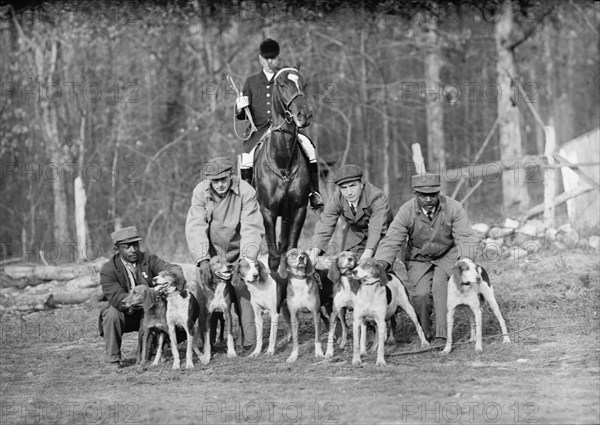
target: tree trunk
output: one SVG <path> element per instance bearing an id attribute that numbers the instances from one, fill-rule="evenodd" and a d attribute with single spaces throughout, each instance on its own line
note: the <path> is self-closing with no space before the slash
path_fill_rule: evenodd
<path id="1" fill-rule="evenodd" d="M 57 98 L 54 89 L 59 84 L 54 78 L 58 53 L 58 44 L 56 40 L 52 40 L 48 68 L 45 67 L 45 53 L 42 46 L 36 45 L 35 54 L 36 67 L 40 76 L 47 75 L 47 89 L 46 98 L 40 100 L 43 135 L 49 150 L 50 163 L 49 167 L 56 172 L 51 176 L 52 182 L 52 188 L 54 200 L 53 213 L 53 230 L 54 242 L 62 248 L 64 243 L 69 241 L 67 198 L 65 183 L 65 178 L 71 174 L 65 170 L 64 164 L 70 162 L 65 160 L 58 130 L 56 103 L 48 100 Z"/>
<path id="2" fill-rule="evenodd" d="M 427 14 L 423 16 L 426 21 L 424 27 L 427 50 L 424 63 L 425 67 L 425 83 L 428 92 L 436 94 L 426 96 L 427 147 L 427 156 L 428 168 L 433 172 L 439 172 L 444 175 L 446 166 L 443 121 L 443 99 L 441 91 L 440 74 L 440 70 L 442 63 L 438 39 L 436 18 L 431 14 Z M 447 184 L 442 178 L 442 191 L 445 191 Z"/>
<path id="3" fill-rule="evenodd" d="M 520 127 L 520 118 L 516 99 L 519 94 L 517 87 L 513 85 L 513 79 L 516 75 L 516 71 L 513 52 L 510 45 L 510 39 L 513 25 L 512 8 L 510 0 L 505 0 L 502 4 L 502 13 L 495 25 L 495 35 L 497 54 L 497 74 L 498 92 L 497 107 L 499 119 L 499 130 L 500 154 L 502 160 L 518 158 L 523 158 L 523 152 Z M 522 212 L 528 208 L 529 197 L 524 179 L 525 174 L 516 172 L 504 172 L 502 176 L 503 198 L 503 211 L 504 215 Z"/>

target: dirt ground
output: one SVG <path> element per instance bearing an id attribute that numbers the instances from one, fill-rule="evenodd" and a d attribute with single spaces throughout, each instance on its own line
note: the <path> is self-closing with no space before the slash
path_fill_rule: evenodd
<path id="1" fill-rule="evenodd" d="M 100 304 L 68 306 L 49 311 L 22 314 L 5 314 L 1 319 L 0 376 L 0 424 L 58 423 L 95 424 L 287 423 L 399 423 L 403 424 L 448 423 L 473 424 L 498 423 L 600 423 L 599 265 L 596 253 L 579 251 L 567 253 L 549 252 L 530 263 L 507 261 L 483 264 L 488 270 L 513 343 L 503 345 L 499 336 L 484 339 L 484 353 L 476 354 L 472 344 L 456 344 L 451 354 L 443 357 L 438 349 L 415 353 L 419 348 L 414 328 L 405 314 L 401 313 L 396 345 L 386 345 L 387 367 L 375 367 L 375 355 L 368 355 L 360 368 L 351 364 L 351 347 L 337 352 L 332 362 L 314 358 L 309 314 L 302 316 L 300 357 L 295 364 L 285 363 L 292 345 L 280 345 L 275 356 L 252 359 L 239 352 L 239 358 L 227 359 L 224 346 L 217 347 L 210 365 L 202 366 L 198 361 L 194 370 L 171 371 L 171 360 L 142 372 L 135 365 L 135 334 L 127 334 L 122 348 L 128 364 L 122 370 L 109 367 L 104 361 L 102 340 L 97 335 L 96 317 Z M 488 307 L 484 311 L 484 338 L 501 332 Z M 467 334 L 466 315 L 458 313 L 455 341 L 464 341 Z M 287 331 L 282 324 L 279 336 Z"/>

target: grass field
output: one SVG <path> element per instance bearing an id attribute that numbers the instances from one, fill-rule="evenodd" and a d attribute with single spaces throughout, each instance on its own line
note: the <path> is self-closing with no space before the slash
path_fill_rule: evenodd
<path id="1" fill-rule="evenodd" d="M 301 318 L 300 357 L 295 364 L 285 363 L 292 345 L 281 344 L 273 357 L 227 359 L 224 346 L 218 346 L 209 367 L 197 362 L 194 370 L 172 371 L 170 361 L 142 372 L 135 365 L 135 335 L 127 334 L 123 347 L 128 366 L 119 370 L 111 368 L 104 362 L 103 341 L 97 336 L 96 321 L 99 304 L 86 304 L 21 315 L 4 315 L 1 319 L 0 371 L 1 375 L 0 424 L 83 423 L 105 424 L 148 423 L 158 424 L 217 423 L 454 423 L 469 424 L 492 423 L 600 423 L 600 320 L 599 316 L 600 274 L 597 254 L 581 250 L 573 252 L 541 252 L 536 262 L 520 263 L 510 261 L 482 264 L 487 268 L 512 339 L 512 344 L 502 344 L 500 337 L 485 338 L 501 332 L 489 308 L 484 309 L 484 353 L 475 353 L 473 344 L 457 343 L 449 356 L 441 356 L 439 350 L 411 353 L 420 350 L 413 325 L 404 313 L 399 314 L 398 344 L 386 346 L 387 367 L 375 367 L 375 355 L 367 355 L 365 365 L 357 367 L 351 365 L 351 345 L 344 351 L 337 350 L 332 362 L 313 358 L 312 327 L 308 313 Z M 460 311 L 456 317 L 455 341 L 464 341 L 467 334 L 467 316 Z M 282 323 L 280 337 L 287 331 Z"/>

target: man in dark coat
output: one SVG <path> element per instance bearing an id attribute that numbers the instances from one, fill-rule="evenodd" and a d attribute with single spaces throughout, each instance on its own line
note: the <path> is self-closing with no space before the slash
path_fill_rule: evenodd
<path id="1" fill-rule="evenodd" d="M 459 257 L 474 258 L 479 242 L 474 233 L 466 212 L 460 203 L 449 197 L 440 194 L 440 174 L 422 174 L 411 177 L 415 197 L 401 206 L 376 252 L 375 257 L 389 270 L 402 247 L 406 246 L 406 258 L 400 260 L 405 262 L 408 273 L 409 283 L 413 294 L 412 301 L 424 332 L 428 338 L 432 338 L 431 301 L 432 297 L 436 320 L 435 327 L 436 344 L 446 343 L 447 284 L 452 267 Z"/>
<path id="2" fill-rule="evenodd" d="M 333 179 L 337 186 L 332 196 L 328 201 L 316 225 L 311 248 L 311 256 L 313 260 L 326 249 L 334 231 L 339 217 L 343 217 L 346 227 L 343 233 L 341 246 L 336 251 L 350 250 L 363 258 L 371 258 L 393 217 L 389 205 L 388 199 L 384 192 L 370 183 L 363 180 L 363 171 L 358 165 L 345 165 L 338 170 Z"/>
<path id="3" fill-rule="evenodd" d="M 129 226 L 113 232 L 111 236 L 116 254 L 100 269 L 100 281 L 103 293 L 108 302 L 103 308 L 100 313 L 101 334 L 104 338 L 108 361 L 115 366 L 120 366 L 122 361 L 121 348 L 122 337 L 123 333 L 138 331 L 143 314 L 143 310 L 130 311 L 121 304 L 134 286 L 140 285 L 153 286 L 152 279 L 160 272 L 166 270 L 174 272 L 180 281 L 184 281 L 183 273 L 180 266 L 167 262 L 153 254 L 141 252 L 138 243 L 142 240 L 135 226 Z"/>
<path id="4" fill-rule="evenodd" d="M 240 167 L 241 178 L 251 184 L 252 180 L 254 153 L 254 149 L 269 128 L 272 121 L 271 102 L 273 79 L 279 67 L 279 58 L 280 48 L 278 42 L 268 38 L 261 43 L 258 58 L 262 68 L 260 72 L 249 77 L 244 86 L 241 95 L 236 102 L 236 115 L 238 119 L 246 119 L 245 107 L 249 110 L 257 130 L 244 142 L 244 149 L 241 156 Z M 321 210 L 324 204 L 319 191 L 318 166 L 315 149 L 310 139 L 305 134 L 298 134 L 298 140 L 309 162 L 309 174 L 313 192 L 309 195 L 310 207 L 314 210 Z"/>

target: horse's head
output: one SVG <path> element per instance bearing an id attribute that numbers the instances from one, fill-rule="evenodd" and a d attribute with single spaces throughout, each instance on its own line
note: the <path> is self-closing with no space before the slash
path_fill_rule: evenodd
<path id="1" fill-rule="evenodd" d="M 298 70 L 294 68 L 287 67 L 278 70 L 274 78 L 273 98 L 274 120 L 283 119 L 290 123 L 293 121 L 297 127 L 301 128 L 306 127 L 310 124 L 312 117 L 312 112 L 308 106 L 304 92 L 305 83 Z M 276 121 L 275 126 L 279 125 Z"/>

